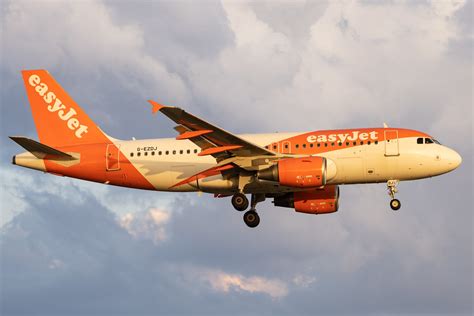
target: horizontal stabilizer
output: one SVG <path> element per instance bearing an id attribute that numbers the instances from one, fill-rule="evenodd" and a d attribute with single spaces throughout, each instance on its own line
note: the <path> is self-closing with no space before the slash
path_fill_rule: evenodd
<path id="1" fill-rule="evenodd" d="M 21 136 L 10 136 L 10 140 L 11 139 L 38 158 L 40 159 L 63 160 L 76 160 L 76 158 L 71 155 L 48 146 L 31 139 Z"/>

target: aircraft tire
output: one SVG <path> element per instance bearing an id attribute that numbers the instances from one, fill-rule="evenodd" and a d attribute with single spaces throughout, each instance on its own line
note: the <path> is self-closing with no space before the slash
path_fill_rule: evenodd
<path id="1" fill-rule="evenodd" d="M 243 217 L 245 223 L 248 227 L 253 228 L 258 226 L 260 222 L 260 220 L 259 216 L 257 212 L 253 210 L 250 210 L 246 212 Z"/>
<path id="2" fill-rule="evenodd" d="M 238 211 L 243 211 L 247 209 L 249 205 L 249 202 L 247 198 L 244 194 L 240 193 L 237 193 L 232 196 L 232 200 L 231 201 L 234 208 Z"/>
<path id="3" fill-rule="evenodd" d="M 392 199 L 390 202 L 390 206 L 392 210 L 397 211 L 400 209 L 401 205 L 400 201 L 397 199 Z"/>

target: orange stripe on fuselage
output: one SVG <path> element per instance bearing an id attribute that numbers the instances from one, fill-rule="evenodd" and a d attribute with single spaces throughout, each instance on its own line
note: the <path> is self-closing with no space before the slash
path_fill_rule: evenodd
<path id="1" fill-rule="evenodd" d="M 62 151 L 72 153 L 78 153 L 80 156 L 80 163 L 69 166 L 49 160 L 45 160 L 45 165 L 47 172 L 53 173 L 75 178 L 114 185 L 131 187 L 140 189 L 155 190 L 154 186 L 147 180 L 116 146 L 115 144 L 110 142 L 106 143 L 70 146 L 56 148 Z M 107 171 L 106 161 L 107 145 L 109 145 L 109 151 L 113 151 L 118 152 L 118 157 L 120 168 L 119 170 Z"/>
<path id="2" fill-rule="evenodd" d="M 385 131 L 398 131 L 398 138 L 419 137 L 432 137 L 429 135 L 418 131 L 399 128 L 363 128 L 361 129 L 353 129 L 327 130 L 308 132 L 273 143 L 265 146 L 267 149 L 275 151 L 277 150 L 281 153 L 285 153 L 299 155 L 306 155 L 324 153 L 346 148 L 354 147 L 368 144 L 369 140 L 372 145 L 375 141 L 380 142 L 385 141 Z M 288 144 L 288 148 L 284 147 Z M 278 148 L 273 148 L 274 145 Z"/>

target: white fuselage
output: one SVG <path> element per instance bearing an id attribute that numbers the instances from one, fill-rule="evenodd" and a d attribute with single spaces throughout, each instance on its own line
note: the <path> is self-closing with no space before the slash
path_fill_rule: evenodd
<path id="1" fill-rule="evenodd" d="M 385 141 L 346 148 L 338 148 L 329 144 L 328 151 L 315 154 L 326 158 L 335 165 L 335 173 L 332 178 L 328 179 L 328 184 L 378 183 L 393 179 L 402 180 L 412 180 L 435 176 L 451 171 L 459 165 L 459 155 L 450 148 L 435 143 L 425 144 L 417 144 L 417 137 L 399 138 L 394 152 L 388 152 L 390 144 Z M 170 139 L 158 139 L 123 141 L 114 142 L 133 164 L 153 185 L 159 191 L 200 191 L 222 193 L 234 191 L 236 184 L 229 180 L 225 180 L 219 175 L 201 179 L 201 187 L 195 182 L 173 187 L 178 182 L 215 166 L 217 161 L 211 156 L 197 156 L 200 149 L 190 141 Z M 261 147 L 283 140 L 300 135 L 302 133 L 274 133 L 272 134 L 247 134 L 238 136 Z"/>

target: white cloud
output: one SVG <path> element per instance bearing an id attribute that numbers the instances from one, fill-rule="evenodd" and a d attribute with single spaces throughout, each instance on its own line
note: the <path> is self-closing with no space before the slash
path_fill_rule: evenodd
<path id="1" fill-rule="evenodd" d="M 65 263 L 59 259 L 56 258 L 51 260 L 48 266 L 49 269 L 53 270 L 62 269 L 65 265 Z"/>
<path id="2" fill-rule="evenodd" d="M 77 79 L 82 72 L 85 81 L 94 76 L 100 78 L 102 71 L 113 73 L 120 82 L 121 87 L 148 97 L 158 94 L 163 98 L 172 93 L 178 102 L 185 105 L 189 99 L 185 83 L 175 74 L 169 72 L 163 63 L 146 52 L 143 32 L 137 24 L 117 24 L 112 18 L 108 8 L 100 1 L 87 0 L 66 2 L 46 1 L 12 1 L 5 4 L 2 26 L 2 44 L 9 49 L 4 50 L 3 63 L 15 73 L 20 69 L 31 68 L 38 68 L 70 70 Z"/>
<path id="3" fill-rule="evenodd" d="M 77 190 L 74 186 L 70 186 L 70 180 L 66 180 L 62 178 L 50 175 L 46 176 L 42 174 L 33 175 L 31 170 L 23 170 L 18 167 L 14 169 L 10 167 L 0 169 L 0 177 L 3 181 L 0 181 L 0 199 L 2 210 L 2 215 L 0 221 L 0 227 L 6 224 L 15 216 L 21 213 L 29 206 L 28 197 L 31 194 L 39 194 L 40 198 L 42 194 L 50 194 L 75 204 L 79 204 L 84 202 L 83 196 L 77 194 Z"/>
<path id="4" fill-rule="evenodd" d="M 215 291 L 226 293 L 233 291 L 243 291 L 251 293 L 261 293 L 266 294 L 276 299 L 282 298 L 288 295 L 288 287 L 285 282 L 278 279 L 271 279 L 259 276 L 249 276 L 249 277 L 238 274 L 231 274 L 218 270 L 205 270 L 200 272 L 200 277 L 203 281 L 208 282 Z"/>
<path id="5" fill-rule="evenodd" d="M 152 208 L 147 211 L 131 213 L 127 213 L 121 217 L 119 223 L 125 229 L 134 237 L 138 239 L 147 239 L 152 241 L 156 246 L 168 238 L 166 231 L 166 225 L 170 219 L 171 213 L 167 211 L 155 208 Z"/>
<path id="6" fill-rule="evenodd" d="M 298 274 L 292 279 L 292 281 L 296 286 L 305 288 L 308 287 L 317 281 L 316 277 L 308 275 Z"/>
<path id="7" fill-rule="evenodd" d="M 456 106 L 466 108 L 470 99 L 470 94 L 463 93 L 459 97 L 457 87 L 459 77 L 469 73 L 469 69 L 452 68 L 446 54 L 449 42 L 459 36 L 459 30 L 454 15 L 465 3 L 461 1 L 445 2 L 435 1 L 423 4 L 399 3 L 384 5 L 330 1 L 326 10 L 311 26 L 308 40 L 302 45 L 293 43 L 293 38 L 280 32 L 259 18 L 252 9 L 252 5 L 244 2 L 224 2 L 224 8 L 235 36 L 234 46 L 223 49 L 216 60 L 192 62 L 190 75 L 193 88 L 199 97 L 208 102 L 202 106 L 214 106 L 211 111 L 217 117 L 231 111 L 237 127 L 243 121 L 259 130 L 266 131 L 270 128 L 300 131 L 309 128 L 323 128 L 340 127 L 356 121 L 377 125 L 385 121 L 392 125 L 403 125 L 402 121 L 415 106 L 420 111 L 430 111 L 434 108 L 442 108 L 450 99 L 455 98 L 461 102 Z M 435 111 L 432 116 L 442 117 Z M 287 119 L 290 111 L 293 118 Z"/>
<path id="8" fill-rule="evenodd" d="M 167 212 L 159 210 L 168 208 L 176 196 L 170 194 L 145 191 L 132 190 L 125 188 L 110 187 L 103 184 L 50 175 L 14 166 L 0 169 L 0 198 L 2 210 L 0 221 L 1 228 L 15 216 L 23 212 L 30 205 L 28 195 L 35 194 L 40 200 L 44 195 L 44 203 L 48 203 L 47 199 L 61 199 L 77 205 L 86 203 L 88 195 L 94 196 L 100 204 L 118 217 L 119 221 L 123 223 L 124 218 L 132 216 L 130 221 L 137 224 L 141 221 L 146 221 L 150 220 L 153 225 L 164 225 L 170 216 Z"/>

